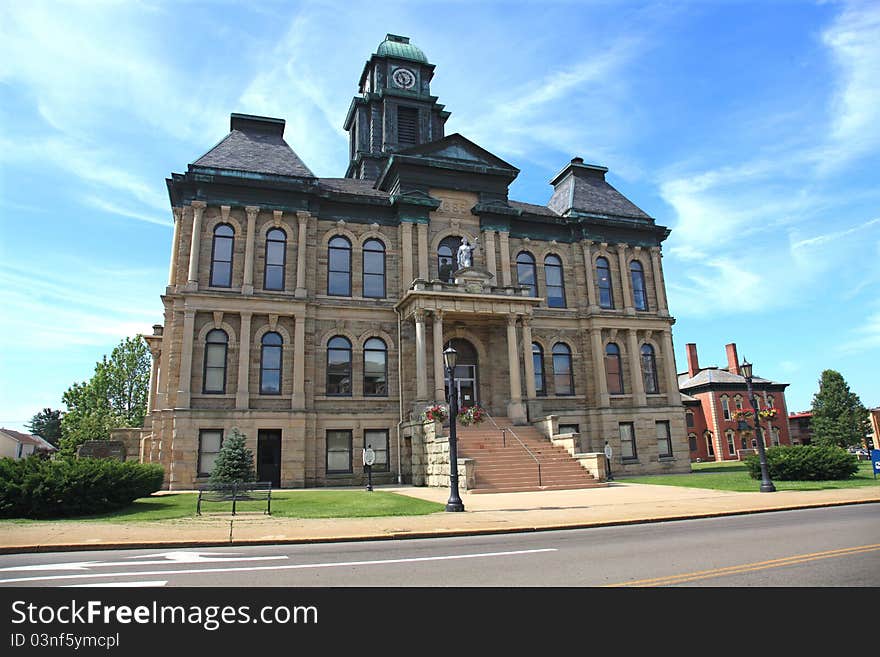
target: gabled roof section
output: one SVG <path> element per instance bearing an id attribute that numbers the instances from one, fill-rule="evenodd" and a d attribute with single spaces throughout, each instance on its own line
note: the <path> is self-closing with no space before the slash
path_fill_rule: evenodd
<path id="1" fill-rule="evenodd" d="M 712 368 L 706 368 L 697 373 L 694 377 L 690 377 L 687 373 L 678 374 L 679 388 L 682 390 L 713 384 L 725 385 L 730 384 L 746 385 L 746 381 L 745 377 L 730 372 L 724 369 Z M 787 385 L 758 377 L 753 375 L 752 380 L 754 386 L 763 385 Z"/>
<path id="2" fill-rule="evenodd" d="M 585 164 L 582 158 L 576 157 L 551 181 L 554 191 L 548 204 L 549 208 L 561 215 L 567 215 L 583 213 L 594 215 L 602 215 L 631 218 L 652 221 L 651 217 L 630 201 L 604 179 L 608 169 L 602 166 Z"/>
<path id="3" fill-rule="evenodd" d="M 285 121 L 280 119 L 232 113 L 230 123 L 230 133 L 207 153 L 191 164 L 190 168 L 210 168 L 303 178 L 314 178 L 315 176 L 283 138 Z"/>
<path id="4" fill-rule="evenodd" d="M 454 133 L 441 139 L 398 151 L 398 155 L 408 156 L 464 163 L 471 165 L 480 165 L 500 169 L 505 169 L 518 175 L 519 169 L 491 153 L 458 133 Z"/>
<path id="5" fill-rule="evenodd" d="M 0 428 L 0 433 L 2 433 L 22 444 L 27 444 L 34 445 L 36 449 L 41 449 L 49 451 L 56 451 L 57 448 L 40 436 L 36 435 L 28 434 L 4 428 Z"/>

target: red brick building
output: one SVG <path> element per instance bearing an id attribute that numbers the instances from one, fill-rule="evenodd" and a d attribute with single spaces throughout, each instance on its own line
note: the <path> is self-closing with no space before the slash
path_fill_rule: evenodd
<path id="1" fill-rule="evenodd" d="M 809 445 L 811 442 L 812 432 L 810 423 L 812 418 L 812 411 L 801 411 L 803 412 L 791 413 L 789 416 L 789 431 L 793 445 Z"/>
<path id="2" fill-rule="evenodd" d="M 679 387 L 686 410 L 686 422 L 691 461 L 714 461 L 737 460 L 752 452 L 757 446 L 754 430 L 754 418 L 748 418 L 743 421 L 737 419 L 738 411 L 751 411 L 746 380 L 740 373 L 740 364 L 735 343 L 726 345 L 727 367 L 699 367 L 696 344 L 688 343 L 687 348 L 688 371 L 679 374 Z M 753 374 L 752 385 L 759 409 L 775 408 L 777 412 L 776 418 L 760 420 L 761 429 L 760 434 L 766 446 L 791 444 L 784 391 L 788 384 L 772 381 Z"/>

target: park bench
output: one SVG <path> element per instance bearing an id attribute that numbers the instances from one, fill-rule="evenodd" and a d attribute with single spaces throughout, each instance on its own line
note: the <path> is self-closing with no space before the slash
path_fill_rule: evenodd
<path id="1" fill-rule="evenodd" d="M 232 515 L 236 515 L 236 503 L 242 501 L 266 500 L 265 514 L 271 515 L 271 482 L 238 482 L 227 484 L 208 484 L 200 488 L 197 501 L 197 515 L 201 515 L 202 502 L 232 502 Z"/>

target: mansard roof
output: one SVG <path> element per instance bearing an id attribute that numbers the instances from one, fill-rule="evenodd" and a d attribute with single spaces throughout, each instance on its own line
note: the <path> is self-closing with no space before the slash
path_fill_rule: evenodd
<path id="1" fill-rule="evenodd" d="M 703 386 L 718 385 L 747 385 L 745 377 L 732 373 L 725 369 L 711 367 L 702 370 L 691 378 L 688 373 L 678 374 L 679 389 L 682 390 L 695 388 Z M 764 385 L 783 386 L 789 385 L 765 379 L 757 376 L 752 376 L 752 382 L 754 386 Z"/>
<path id="2" fill-rule="evenodd" d="M 597 215 L 605 215 L 632 218 L 650 221 L 651 217 L 639 208 L 605 180 L 606 167 L 585 164 L 582 158 L 574 158 L 551 182 L 555 190 L 547 206 L 561 215 L 583 213 Z"/>
<path id="3" fill-rule="evenodd" d="M 232 114 L 229 134 L 215 146 L 190 166 L 305 178 L 314 178 L 315 176 L 283 138 L 284 120 L 240 114 Z"/>

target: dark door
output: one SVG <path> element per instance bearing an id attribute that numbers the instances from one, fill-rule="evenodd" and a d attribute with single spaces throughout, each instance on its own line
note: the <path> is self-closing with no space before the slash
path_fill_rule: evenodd
<path id="1" fill-rule="evenodd" d="M 273 487 L 280 487 L 281 471 L 281 430 L 259 430 L 258 434 L 257 455 L 257 479 L 262 482 L 271 482 Z"/>

